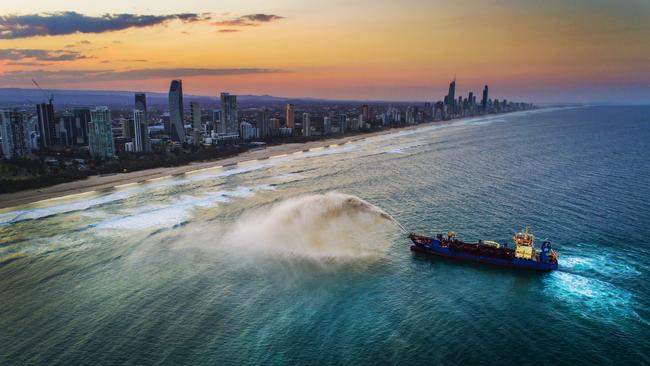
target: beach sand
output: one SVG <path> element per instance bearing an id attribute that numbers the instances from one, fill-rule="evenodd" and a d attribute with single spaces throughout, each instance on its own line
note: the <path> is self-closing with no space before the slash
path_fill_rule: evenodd
<path id="1" fill-rule="evenodd" d="M 91 176 L 86 179 L 41 188 L 9 193 L 0 194 L 0 209 L 7 208 L 89 192 L 118 188 L 128 185 L 163 179 L 203 169 L 214 168 L 221 166 L 230 166 L 249 161 L 262 160 L 278 156 L 319 148 L 332 147 L 385 134 L 424 127 L 436 123 L 448 123 L 444 122 L 432 122 L 400 128 L 396 128 L 351 136 L 332 138 L 304 143 L 293 143 L 270 146 L 262 149 L 248 151 L 232 157 L 192 163 L 183 166 L 155 168 L 130 172 Z"/>

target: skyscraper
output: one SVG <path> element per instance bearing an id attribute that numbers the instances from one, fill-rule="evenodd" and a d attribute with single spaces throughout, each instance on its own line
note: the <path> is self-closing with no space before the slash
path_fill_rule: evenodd
<path id="1" fill-rule="evenodd" d="M 270 118 L 269 120 L 270 130 L 270 134 L 271 136 L 275 136 L 279 135 L 280 124 L 280 120 L 277 118 Z"/>
<path id="2" fill-rule="evenodd" d="M 112 158 L 115 154 L 115 149 L 111 121 L 111 114 L 108 108 L 109 107 L 101 106 L 90 111 L 91 116 L 91 120 L 89 124 L 88 134 L 89 140 L 89 149 L 92 156 L 104 158 Z"/>
<path id="3" fill-rule="evenodd" d="M 136 93 L 135 96 L 135 108 L 133 109 L 139 110 L 143 112 L 143 120 L 145 123 L 148 121 L 147 116 L 147 111 L 146 94 L 144 93 Z"/>
<path id="4" fill-rule="evenodd" d="M 260 136 L 262 138 L 268 137 L 271 133 L 270 118 L 270 112 L 267 108 L 262 108 L 258 113 L 256 125 L 259 130 Z"/>
<path id="5" fill-rule="evenodd" d="M 134 136 L 133 140 L 135 152 L 146 152 L 150 151 L 149 135 L 148 130 L 148 125 L 145 119 L 145 115 L 144 111 L 137 109 L 134 110 L 133 124 Z"/>
<path id="6" fill-rule="evenodd" d="M 73 142 L 75 145 L 79 145 L 83 146 L 88 145 L 88 135 L 87 137 L 88 124 L 90 121 L 90 108 L 77 107 L 79 108 L 74 108 L 72 112 L 74 120 L 73 129 Z"/>
<path id="7" fill-rule="evenodd" d="M 365 105 L 362 105 L 362 113 L 361 113 L 363 120 L 364 123 L 369 123 L 370 121 L 370 116 L 369 107 L 367 104 L 363 104 Z"/>
<path id="8" fill-rule="evenodd" d="M 183 103 L 182 80 L 172 80 L 170 87 L 169 96 L 170 127 L 171 131 L 171 140 L 177 142 L 184 142 L 185 138 L 184 123 L 183 118 L 184 112 Z"/>
<path id="9" fill-rule="evenodd" d="M 219 132 L 231 134 L 239 131 L 238 117 L 237 102 L 236 95 L 231 95 L 226 92 L 222 92 L 220 98 L 221 96 L 221 114 L 220 127 Z"/>
<path id="10" fill-rule="evenodd" d="M 309 113 L 303 113 L 302 118 L 302 132 L 303 136 L 308 137 L 310 136 L 310 127 L 311 129 L 310 117 Z"/>
<path id="11" fill-rule="evenodd" d="M 326 115 L 323 119 L 323 129 L 322 131 L 323 135 L 327 135 L 331 134 L 331 117 L 327 116 Z"/>
<path id="12" fill-rule="evenodd" d="M 54 112 L 54 108 L 52 102 L 50 98 L 49 103 L 45 103 L 37 104 L 38 127 L 38 131 L 40 136 L 40 143 L 41 147 L 50 147 L 56 144 L 56 132 Z"/>
<path id="13" fill-rule="evenodd" d="M 486 113 L 487 111 L 488 97 L 488 85 L 485 85 L 483 91 L 481 104 L 483 113 Z"/>
<path id="14" fill-rule="evenodd" d="M 286 127 L 289 128 L 294 128 L 295 122 L 295 108 L 293 104 L 287 104 L 285 107 L 285 117 Z"/>
<path id="15" fill-rule="evenodd" d="M 200 130 L 201 128 L 202 123 L 201 118 L 201 108 L 199 103 L 195 101 L 191 101 L 193 102 L 190 102 L 190 117 L 192 125 L 192 128 L 196 130 Z"/>
<path id="16" fill-rule="evenodd" d="M 67 146 L 71 146 L 75 144 L 74 137 L 75 131 L 75 119 L 73 114 L 69 112 L 64 112 L 56 117 L 57 122 L 56 127 L 57 143 L 61 145 Z"/>
<path id="17" fill-rule="evenodd" d="M 190 104 L 190 118 L 192 126 L 192 140 L 195 145 L 199 145 L 201 141 L 201 136 L 203 128 L 202 127 L 202 114 L 200 104 L 193 100 Z"/>
<path id="18" fill-rule="evenodd" d="M 447 100 L 448 104 L 447 106 L 448 112 L 451 116 L 452 115 L 456 114 L 456 104 L 455 95 L 456 81 L 455 79 L 450 83 L 447 97 L 449 98 Z"/>
<path id="19" fill-rule="evenodd" d="M 344 133 L 348 130 L 347 117 L 345 114 L 340 114 L 338 117 L 338 129 L 339 133 Z"/>
<path id="20" fill-rule="evenodd" d="M 11 159 L 23 157 L 30 153 L 30 138 L 27 126 L 27 116 L 25 111 L 15 109 L 13 110 L 0 110 L 0 133 L 2 137 L 2 152 L 5 159 Z"/>

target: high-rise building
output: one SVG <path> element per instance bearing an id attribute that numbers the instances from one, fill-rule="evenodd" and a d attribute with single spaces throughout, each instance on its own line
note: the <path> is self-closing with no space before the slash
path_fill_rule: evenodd
<path id="1" fill-rule="evenodd" d="M 115 154 L 115 148 L 111 122 L 111 113 L 107 106 L 99 106 L 90 111 L 91 119 L 88 130 L 89 144 L 89 149 L 92 156 L 104 158 L 112 158 Z"/>
<path id="2" fill-rule="evenodd" d="M 488 85 L 485 85 L 483 91 L 481 105 L 483 113 L 486 113 L 487 111 L 488 97 Z"/>
<path id="3" fill-rule="evenodd" d="M 324 135 L 328 135 L 331 134 L 331 126 L 332 128 L 331 119 L 329 116 L 325 116 L 323 119 L 323 129 L 322 131 Z"/>
<path id="4" fill-rule="evenodd" d="M 150 152 L 150 146 L 148 129 L 148 125 L 145 119 L 145 115 L 144 111 L 137 109 L 134 110 L 133 125 L 134 135 L 133 139 L 134 149 L 135 152 Z"/>
<path id="5" fill-rule="evenodd" d="M 364 123 L 370 122 L 370 114 L 369 107 L 367 104 L 363 104 L 361 110 L 362 108 L 362 113 L 361 113 L 363 120 Z"/>
<path id="6" fill-rule="evenodd" d="M 0 133 L 2 137 L 2 152 L 5 159 L 10 159 L 21 158 L 30 153 L 30 138 L 27 126 L 27 118 L 26 111 L 14 109 L 15 110 L 0 110 Z"/>
<path id="7" fill-rule="evenodd" d="M 293 104 L 287 104 L 285 107 L 285 119 L 286 127 L 289 128 L 294 128 L 295 124 L 295 108 Z"/>
<path id="8" fill-rule="evenodd" d="M 433 115 L 433 110 L 432 103 L 430 102 L 425 102 L 424 105 L 424 117 L 428 119 L 432 117 Z"/>
<path id="9" fill-rule="evenodd" d="M 241 140 L 244 141 L 249 141 L 258 137 L 259 130 L 250 123 L 246 122 L 242 122 L 239 127 L 239 135 Z"/>
<path id="10" fill-rule="evenodd" d="M 190 118 L 192 126 L 192 140 L 195 145 L 199 145 L 201 141 L 201 136 L 203 131 L 202 124 L 202 113 L 201 108 L 199 103 L 193 100 L 190 104 Z"/>
<path id="11" fill-rule="evenodd" d="M 452 115 L 456 114 L 456 105 L 455 93 L 456 85 L 456 81 L 455 79 L 450 83 L 447 98 L 448 105 L 447 106 L 448 113 Z"/>
<path id="12" fill-rule="evenodd" d="M 195 101 L 191 101 L 193 102 L 190 102 L 190 117 L 192 125 L 192 128 L 196 130 L 200 130 L 202 125 L 201 114 L 201 108 L 199 103 Z"/>
<path id="13" fill-rule="evenodd" d="M 259 130 L 260 136 L 262 139 L 271 135 L 270 116 L 270 112 L 267 108 L 262 108 L 258 113 L 256 125 Z"/>
<path id="14" fill-rule="evenodd" d="M 229 133 L 227 134 L 236 133 L 239 131 L 237 103 L 236 95 L 231 95 L 225 92 L 221 94 L 221 110 L 220 133 Z"/>
<path id="15" fill-rule="evenodd" d="M 121 121 L 122 129 L 122 138 L 126 140 L 126 141 L 130 141 L 134 139 L 135 136 L 134 121 L 133 119 L 129 119 L 121 118 L 120 123 Z"/>
<path id="16" fill-rule="evenodd" d="M 71 146 L 75 144 L 75 140 L 74 136 L 75 130 L 75 119 L 73 114 L 67 111 L 55 117 L 57 122 L 55 126 L 56 134 L 57 137 L 56 142 L 57 144 L 65 146 Z"/>
<path id="17" fill-rule="evenodd" d="M 302 132 L 303 136 L 308 137 L 310 136 L 311 123 L 310 122 L 310 117 L 309 113 L 303 113 L 302 118 Z"/>
<path id="18" fill-rule="evenodd" d="M 338 117 L 338 129 L 339 133 L 345 133 L 348 129 L 348 120 L 346 115 L 344 114 L 340 114 Z"/>
<path id="19" fill-rule="evenodd" d="M 38 131 L 40 136 L 40 143 L 41 147 L 50 147 L 56 145 L 56 128 L 55 123 L 54 108 L 51 98 L 48 103 L 37 104 L 38 127 Z"/>
<path id="20" fill-rule="evenodd" d="M 78 107 L 77 108 L 73 108 L 72 113 L 74 121 L 72 129 L 73 141 L 73 145 L 84 146 L 88 145 L 88 137 L 87 132 L 88 128 L 88 124 L 90 121 L 90 108 Z"/>
<path id="21" fill-rule="evenodd" d="M 171 139 L 176 142 L 185 142 L 185 134 L 183 117 L 184 115 L 182 86 L 182 80 L 172 80 L 169 93 L 169 104 Z"/>
<path id="22" fill-rule="evenodd" d="M 270 130 L 270 134 L 271 136 L 275 136 L 279 135 L 280 125 L 280 120 L 277 118 L 270 118 L 269 120 Z"/>
<path id="23" fill-rule="evenodd" d="M 135 105 L 134 109 L 139 110 L 143 112 L 143 122 L 148 123 L 147 107 L 146 98 L 146 94 L 144 93 L 135 93 Z"/>

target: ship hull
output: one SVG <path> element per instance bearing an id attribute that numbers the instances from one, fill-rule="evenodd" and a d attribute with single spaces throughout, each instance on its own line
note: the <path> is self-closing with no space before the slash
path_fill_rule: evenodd
<path id="1" fill-rule="evenodd" d="M 546 263 L 535 261 L 515 258 L 511 259 L 503 259 L 483 256 L 457 251 L 453 251 L 448 248 L 434 245 L 428 246 L 414 245 L 410 246 L 412 251 L 424 253 L 440 257 L 461 261 L 486 264 L 517 269 L 545 272 L 549 272 L 557 269 L 558 267 L 557 263 Z"/>

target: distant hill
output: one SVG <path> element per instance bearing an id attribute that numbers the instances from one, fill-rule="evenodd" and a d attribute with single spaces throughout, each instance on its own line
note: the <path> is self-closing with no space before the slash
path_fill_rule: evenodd
<path id="1" fill-rule="evenodd" d="M 133 105 L 134 101 L 134 92 L 130 91 L 79 90 L 47 90 L 47 95 L 53 94 L 55 105 L 64 106 L 98 105 L 121 106 Z M 0 88 L 0 106 L 18 106 L 46 102 L 48 98 L 43 92 L 37 89 L 7 88 Z M 295 100 L 295 99 L 277 97 L 265 95 L 260 96 L 254 95 L 238 95 L 238 102 L 241 104 L 279 104 Z M 147 104 L 153 106 L 160 105 L 162 106 L 168 104 L 168 95 L 165 93 L 146 92 L 147 96 Z M 220 101 L 218 95 L 212 96 L 189 95 L 185 94 L 184 101 L 197 101 L 203 104 L 216 104 Z"/>
<path id="2" fill-rule="evenodd" d="M 132 106 L 134 102 L 134 91 L 82 90 L 62 90 L 58 89 L 46 90 L 47 95 L 38 89 L 8 88 L 0 88 L 0 107 L 24 107 L 39 103 L 47 102 L 49 94 L 53 94 L 55 107 L 104 105 L 111 106 Z M 332 100 L 313 98 L 291 98 L 266 95 L 237 95 L 237 100 L 240 107 L 278 106 L 286 103 L 305 104 L 356 104 L 360 103 L 379 104 L 387 103 L 398 104 L 419 104 L 424 102 L 408 102 Z M 187 104 L 191 101 L 197 101 L 205 106 L 215 106 L 219 103 L 219 95 L 208 96 L 184 94 L 184 100 Z M 168 102 L 168 93 L 146 92 L 147 98 L 147 105 L 152 106 L 166 106 Z"/>

